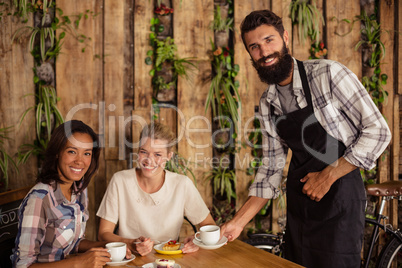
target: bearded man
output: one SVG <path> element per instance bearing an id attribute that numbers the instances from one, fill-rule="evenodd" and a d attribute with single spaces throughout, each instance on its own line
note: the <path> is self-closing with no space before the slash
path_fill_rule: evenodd
<path id="1" fill-rule="evenodd" d="M 253 11 L 242 21 L 241 30 L 242 39 L 261 80 L 269 85 L 262 95 L 259 108 L 261 125 L 263 136 L 263 165 L 259 168 L 254 181 L 249 190 L 248 199 L 232 220 L 221 227 L 221 233 L 231 241 L 238 237 L 244 227 L 269 200 L 277 197 L 287 153 L 291 148 L 292 156 L 287 179 L 287 219 L 285 237 L 285 258 L 309 268 L 321 268 L 360 267 L 360 253 L 362 245 L 366 196 L 359 168 L 368 170 L 374 167 L 377 159 L 386 148 L 391 138 L 391 133 L 383 117 L 358 79 L 352 72 L 340 63 L 330 60 L 310 60 L 301 62 L 293 58 L 289 53 L 289 40 L 288 33 L 284 28 L 280 17 L 268 10 Z"/>

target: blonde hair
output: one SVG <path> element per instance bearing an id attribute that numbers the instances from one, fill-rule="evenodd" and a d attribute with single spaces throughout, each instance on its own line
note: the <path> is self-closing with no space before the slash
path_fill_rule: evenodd
<path id="1" fill-rule="evenodd" d="M 164 140 L 168 142 L 167 147 L 168 152 L 172 151 L 172 149 L 175 143 L 174 142 L 176 137 L 175 136 L 169 127 L 160 123 L 156 122 L 152 122 L 143 128 L 140 134 L 140 141 L 144 138 L 146 137 L 154 139 Z"/>

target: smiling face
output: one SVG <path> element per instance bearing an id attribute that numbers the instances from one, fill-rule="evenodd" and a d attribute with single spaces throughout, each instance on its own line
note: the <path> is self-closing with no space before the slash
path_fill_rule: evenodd
<path id="1" fill-rule="evenodd" d="M 264 24 L 244 34 L 244 42 L 252 59 L 253 65 L 256 69 L 262 81 L 268 84 L 279 84 L 284 85 L 290 83 L 291 79 L 291 76 L 293 60 L 288 51 L 288 34 L 285 30 L 282 38 L 277 30 L 272 26 Z"/>
<path id="2" fill-rule="evenodd" d="M 58 156 L 58 170 L 60 177 L 60 179 L 68 184 L 72 184 L 74 181 L 78 181 L 82 179 L 85 174 L 90 166 L 92 158 L 93 141 L 90 135 L 85 133 L 74 133 L 71 138 L 67 139 L 67 142 L 65 146 L 61 151 Z"/>
<path id="3" fill-rule="evenodd" d="M 167 145 L 168 141 L 161 139 L 153 139 L 148 137 L 144 137 L 141 141 L 141 145 L 139 149 L 139 154 L 138 159 L 140 170 L 140 175 L 146 178 L 150 178 L 160 176 L 162 176 L 167 161 L 169 161 L 173 154 L 172 152 L 168 152 Z"/>

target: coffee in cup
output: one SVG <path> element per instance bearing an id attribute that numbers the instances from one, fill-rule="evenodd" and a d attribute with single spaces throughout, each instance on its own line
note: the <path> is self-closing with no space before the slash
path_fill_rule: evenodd
<path id="1" fill-rule="evenodd" d="M 123 260 L 125 258 L 126 254 L 126 244 L 122 242 L 113 242 L 105 245 L 105 246 L 109 251 L 109 252 L 111 255 L 111 261 L 114 262 L 119 262 Z"/>
<path id="2" fill-rule="evenodd" d="M 220 238 L 220 227 L 215 225 L 205 225 L 200 228 L 200 231 L 195 234 L 195 239 L 200 242 L 201 242 L 206 245 L 216 245 Z M 199 238 L 198 236 L 199 234 Z"/>

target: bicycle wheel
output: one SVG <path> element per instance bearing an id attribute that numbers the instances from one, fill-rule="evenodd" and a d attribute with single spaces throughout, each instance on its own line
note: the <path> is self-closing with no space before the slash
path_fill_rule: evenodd
<path id="1" fill-rule="evenodd" d="M 402 245 L 401 241 L 397 238 L 393 237 L 384 247 L 381 252 L 376 267 L 379 268 L 401 268 L 402 266 Z"/>
<path id="2" fill-rule="evenodd" d="M 256 238 L 252 238 L 243 241 L 255 247 L 269 252 L 275 254 L 279 256 L 282 256 L 283 249 L 282 249 L 280 241 L 272 237 L 260 237 Z"/>

